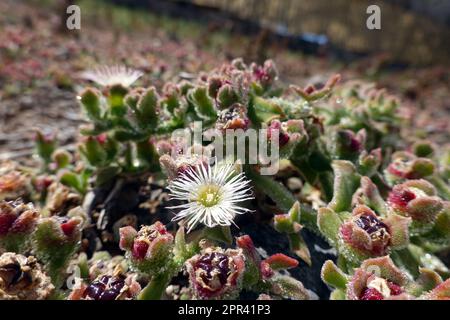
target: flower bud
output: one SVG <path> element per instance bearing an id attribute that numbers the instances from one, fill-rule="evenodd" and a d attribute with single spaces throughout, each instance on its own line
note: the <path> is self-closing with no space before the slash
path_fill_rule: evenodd
<path id="1" fill-rule="evenodd" d="M 81 240 L 81 228 L 83 221 L 81 217 L 71 217 L 73 218 L 53 216 L 53 217 L 40 219 L 33 235 L 33 250 L 38 258 L 45 263 L 46 270 L 56 285 L 60 285 L 62 280 L 63 274 L 69 261 L 77 250 Z"/>
<path id="2" fill-rule="evenodd" d="M 0 255 L 0 300 L 45 300 L 52 294 L 55 288 L 51 282 L 49 277 L 42 271 L 42 267 L 33 256 L 28 257 L 10 252 Z"/>
<path id="3" fill-rule="evenodd" d="M 426 141 L 418 141 L 413 144 L 411 148 L 413 153 L 418 157 L 428 157 L 432 156 L 435 152 L 436 146 L 432 143 L 428 141 L 424 140 Z"/>
<path id="4" fill-rule="evenodd" d="M 199 86 L 194 88 L 190 89 L 187 96 L 188 101 L 194 106 L 196 112 L 199 117 L 205 120 L 211 120 L 211 119 L 215 120 L 217 117 L 217 111 L 215 110 L 213 101 L 208 95 L 206 87 Z"/>
<path id="5" fill-rule="evenodd" d="M 154 275 L 166 271 L 169 267 L 169 262 L 172 257 L 173 253 L 172 253 L 174 238 L 166 229 L 162 223 L 158 221 L 152 225 L 148 226 L 143 226 L 138 232 L 131 226 L 124 227 L 120 229 L 120 248 L 126 251 L 126 256 L 131 263 L 132 268 L 148 275 Z"/>
<path id="6" fill-rule="evenodd" d="M 190 284 L 195 297 L 199 299 L 229 299 L 236 298 L 239 293 L 242 280 L 245 269 L 245 259 L 241 249 L 236 250 L 230 249 L 224 250 L 220 248 L 214 248 L 208 247 L 198 254 L 186 261 L 186 269 L 189 275 Z"/>
<path id="7" fill-rule="evenodd" d="M 36 225 L 39 216 L 39 212 L 34 207 L 32 203 L 24 204 L 20 199 L 13 202 L 0 201 L 0 249 L 6 251 L 19 252 L 23 252 L 28 249 L 30 235 Z"/>
<path id="8" fill-rule="evenodd" d="M 388 197 L 388 203 L 391 209 L 396 213 L 400 215 L 412 218 L 413 222 L 412 227 L 413 231 L 421 233 L 430 229 L 438 214 L 443 207 L 443 203 L 441 199 L 436 196 L 436 190 L 432 184 L 424 180 L 410 180 L 404 183 L 394 186 Z"/>
<path id="9" fill-rule="evenodd" d="M 403 299 L 412 299 L 412 297 L 406 292 L 405 287 L 408 283 L 408 279 L 407 275 L 397 268 L 388 256 L 365 260 L 362 264 L 360 268 L 356 269 L 354 274 L 348 284 L 346 295 L 348 300 L 380 300 Z"/>
<path id="10" fill-rule="evenodd" d="M 219 88 L 217 95 L 217 99 L 218 105 L 220 109 L 225 109 L 231 106 L 239 101 L 239 96 L 230 84 L 225 84 Z"/>
<path id="11" fill-rule="evenodd" d="M 418 179 L 426 177 L 433 174 L 435 168 L 434 164 L 430 159 L 424 158 L 420 158 L 410 153 L 406 152 L 397 152 L 392 155 L 392 161 L 389 165 L 385 171 L 385 175 L 387 180 L 392 184 L 405 180 L 410 179 Z"/>
<path id="12" fill-rule="evenodd" d="M 89 136 L 84 139 L 79 146 L 79 149 L 81 153 L 92 166 L 100 166 L 104 165 L 108 157 L 108 155 L 102 143 L 106 142 L 103 135 L 97 137 L 93 136 Z"/>
<path id="13" fill-rule="evenodd" d="M 368 176 L 370 177 L 376 173 L 382 161 L 381 148 L 377 148 L 368 153 L 364 150 L 359 156 L 358 163 L 358 171 L 361 175 Z"/>
<path id="14" fill-rule="evenodd" d="M 333 135 L 330 141 L 328 148 L 335 159 L 352 160 L 358 157 L 361 153 L 364 148 L 367 132 L 363 129 L 356 134 L 350 130 L 337 130 Z"/>
<path id="15" fill-rule="evenodd" d="M 30 192 L 29 187 L 30 181 L 29 177 L 25 174 L 18 170 L 18 165 L 13 162 L 8 161 L 0 163 L 0 200 L 14 200 L 18 198 L 24 197 L 28 197 Z"/>
<path id="16" fill-rule="evenodd" d="M 323 88 L 319 89 L 315 88 L 314 86 L 310 85 L 304 88 L 300 88 L 295 86 L 291 86 L 292 89 L 299 95 L 304 99 L 309 102 L 319 100 L 327 96 L 331 93 L 332 90 L 339 81 L 341 77 L 339 74 L 337 74 L 330 78 L 327 82 Z"/>
<path id="17" fill-rule="evenodd" d="M 67 167 L 72 161 L 72 156 L 68 151 L 64 150 L 56 150 L 52 155 L 52 159 L 55 163 L 58 169 L 61 169 Z"/>
<path id="18" fill-rule="evenodd" d="M 157 125 L 158 119 L 158 103 L 159 97 L 154 87 L 151 87 L 145 91 L 141 96 L 137 104 L 136 113 L 137 118 L 139 122 L 145 127 L 149 127 L 153 128 Z"/>
<path id="19" fill-rule="evenodd" d="M 266 60 L 263 66 L 259 66 L 255 64 L 252 64 L 251 67 L 253 74 L 254 79 L 265 89 L 269 88 L 274 82 L 278 77 L 278 72 L 274 63 L 272 60 Z"/>
<path id="20" fill-rule="evenodd" d="M 56 135 L 53 133 L 45 133 L 40 130 L 37 130 L 35 134 L 34 140 L 36 145 L 36 149 L 37 153 L 42 160 L 47 164 L 51 161 L 51 157 L 56 148 Z"/>
<path id="21" fill-rule="evenodd" d="M 358 262 L 366 258 L 381 256 L 387 254 L 391 248 L 402 248 L 409 242 L 408 233 L 408 227 L 411 219 L 396 215 L 392 215 L 387 218 L 382 218 L 376 215 L 370 208 L 360 205 L 353 210 L 351 218 L 342 224 L 339 229 L 339 250 L 350 261 Z"/>
<path id="22" fill-rule="evenodd" d="M 114 116 L 121 117 L 125 115 L 127 111 L 127 107 L 125 103 L 125 97 L 128 93 L 128 89 L 122 85 L 120 84 L 115 84 L 110 87 L 109 90 L 107 97 L 108 102 L 111 114 Z"/>
<path id="23" fill-rule="evenodd" d="M 92 88 L 88 88 L 82 92 L 79 98 L 81 105 L 89 119 L 93 121 L 97 121 L 101 120 L 102 116 L 102 112 L 100 104 L 100 94 L 97 89 Z"/>

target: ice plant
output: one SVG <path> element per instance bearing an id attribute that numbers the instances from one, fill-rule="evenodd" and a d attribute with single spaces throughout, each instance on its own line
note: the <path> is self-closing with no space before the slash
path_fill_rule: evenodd
<path id="1" fill-rule="evenodd" d="M 18 252 L 22 253 L 29 249 L 31 232 L 33 232 L 40 215 L 37 209 L 36 210 L 32 203 L 25 204 L 20 199 L 15 201 L 0 201 L 0 251 L 5 251 Z"/>
<path id="2" fill-rule="evenodd" d="M 50 278 L 45 274 L 42 267 L 32 255 L 28 257 L 8 251 L 0 256 L 0 300 L 44 300 L 50 297 L 55 288 L 51 282 Z"/>
<path id="3" fill-rule="evenodd" d="M 82 280 L 71 292 L 69 299 L 106 300 L 179 298 L 212 299 L 240 298 L 250 292 L 263 299 L 311 299 L 310 291 L 286 271 L 299 265 L 295 255 L 312 265 L 321 257 L 309 254 L 309 230 L 324 236 L 337 254 L 336 265 L 329 260 L 322 267 L 322 281 L 334 288 L 331 299 L 372 300 L 401 299 L 448 299 L 450 284 L 439 276 L 448 277 L 450 271 L 438 257 L 439 251 L 448 250 L 450 242 L 450 221 L 449 152 L 424 141 L 405 141 L 398 101 L 384 91 L 362 82 L 338 84 L 339 76 L 332 76 L 326 83 L 284 90 L 273 61 L 248 65 L 238 58 L 210 72 L 178 82 L 169 82 L 144 88 L 134 86 L 141 73 L 121 66 L 105 67 L 85 73 L 84 77 L 100 86 L 81 91 L 78 100 L 87 121 L 81 128 L 75 153 L 57 148 L 55 134 L 38 131 L 35 138 L 37 152 L 43 165 L 40 169 L 26 168 L 12 163 L 0 164 L 0 201 L 0 228 L 0 251 L 14 251 L 0 256 L 0 298 L 45 299 L 55 290 L 64 290 L 63 282 L 71 267 L 79 267 Z M 229 133 L 246 138 L 255 129 L 266 129 L 255 139 L 268 141 L 270 147 L 279 147 L 279 171 L 272 176 L 263 175 L 264 163 L 270 155 L 258 155 L 256 163 L 234 164 L 217 162 L 213 166 L 209 160 L 220 151 L 210 139 L 186 145 L 196 133 L 194 123 L 202 123 L 203 138 L 222 138 Z M 266 256 L 249 236 L 230 225 L 246 221 L 273 222 L 273 228 L 287 237 L 290 251 Z M 173 209 L 175 216 L 168 226 L 156 220 L 168 218 L 157 211 L 155 216 L 146 214 L 148 206 Z M 118 241 L 125 254 L 111 258 L 109 248 Z M 15 201 L 19 198 L 39 202 L 40 214 L 31 204 Z M 235 218 L 253 209 L 256 215 Z M 17 253 L 32 254 L 37 258 L 21 256 Z M 80 205 L 89 211 L 89 218 Z"/>
<path id="4" fill-rule="evenodd" d="M 175 209 L 180 210 L 172 220 L 177 221 L 183 220 L 187 224 L 188 232 L 199 224 L 202 224 L 210 228 L 217 226 L 231 226 L 236 215 L 250 212 L 250 210 L 242 206 L 242 202 L 253 198 L 250 191 L 250 183 L 245 177 L 244 173 L 237 173 L 233 164 L 220 164 L 210 165 L 205 166 L 201 165 L 187 171 L 178 178 L 170 182 L 169 187 L 171 199 L 183 201 L 187 203 L 169 207 L 171 209 Z"/>
<path id="5" fill-rule="evenodd" d="M 143 75 L 143 73 L 139 71 L 131 69 L 121 65 L 117 65 L 113 66 L 100 66 L 92 70 L 86 71 L 81 74 L 81 77 L 87 80 L 92 81 L 104 87 L 116 85 L 120 85 L 125 87 L 129 87 Z"/>

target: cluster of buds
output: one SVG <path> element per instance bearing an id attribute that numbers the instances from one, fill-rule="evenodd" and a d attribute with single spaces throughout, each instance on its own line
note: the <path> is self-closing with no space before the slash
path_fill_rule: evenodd
<path id="1" fill-rule="evenodd" d="M 0 251 L 20 252 L 24 252 L 29 249 L 30 241 L 30 235 L 34 230 L 40 215 L 31 203 L 26 204 L 19 200 L 14 201 L 0 201 Z"/>
<path id="2" fill-rule="evenodd" d="M 320 113 L 325 119 L 325 125 L 331 128 L 336 126 L 340 129 L 348 129 L 356 132 L 361 129 L 366 129 L 366 147 L 370 150 L 382 146 L 397 146 L 400 141 L 399 134 L 401 119 L 398 114 L 399 104 L 398 100 L 394 97 L 386 93 L 386 91 L 377 89 L 375 85 L 356 81 L 349 81 L 335 88 L 332 95 L 329 99 L 319 102 L 317 108 Z"/>
<path id="3" fill-rule="evenodd" d="M 50 297 L 55 288 L 50 279 L 44 272 L 41 266 L 35 258 L 31 256 L 27 257 L 22 255 L 11 252 L 7 252 L 0 256 L 0 300 L 44 300 Z"/>
<path id="4" fill-rule="evenodd" d="M 424 268 L 420 269 L 420 274 L 416 280 L 412 280 L 410 276 L 403 271 L 397 268 L 389 256 L 383 256 L 383 257 L 368 259 L 362 262 L 359 267 L 355 269 L 352 275 L 347 275 L 330 260 L 326 261 L 322 268 L 321 276 L 323 281 L 335 289 L 331 295 L 331 299 L 344 300 L 387 300 L 444 299 L 450 299 L 449 289 L 450 287 L 450 280 L 444 282 L 440 276 L 434 271 Z"/>

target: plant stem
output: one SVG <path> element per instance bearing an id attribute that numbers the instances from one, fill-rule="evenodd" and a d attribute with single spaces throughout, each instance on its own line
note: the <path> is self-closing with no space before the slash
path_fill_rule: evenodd
<path id="1" fill-rule="evenodd" d="M 411 252 L 409 247 L 403 249 L 395 251 L 392 253 L 392 257 L 394 261 L 397 265 L 406 269 L 414 278 L 418 276 L 419 276 L 419 269 L 420 265 L 419 263 L 412 253 Z"/>
<path id="2" fill-rule="evenodd" d="M 169 283 L 170 279 L 170 272 L 163 273 L 153 276 L 151 280 L 138 296 L 138 300 L 160 300 L 165 290 Z"/>
<path id="3" fill-rule="evenodd" d="M 438 192 L 441 196 L 442 197 L 446 199 L 444 200 L 450 200 L 450 188 L 443 180 L 443 179 L 437 176 L 433 176 L 429 178 L 430 182 L 432 182 L 438 191 Z"/>
<path id="4" fill-rule="evenodd" d="M 259 174 L 249 167 L 246 167 L 246 174 L 248 178 L 250 178 L 258 189 L 263 192 L 271 198 L 277 205 L 282 211 L 287 212 L 289 211 L 297 199 L 287 188 L 280 183 L 268 176 L 263 176 Z M 317 223 L 317 217 L 316 213 L 313 209 L 308 206 L 301 204 L 301 212 L 300 223 L 305 225 L 309 229 L 314 232 L 318 232 Z"/>

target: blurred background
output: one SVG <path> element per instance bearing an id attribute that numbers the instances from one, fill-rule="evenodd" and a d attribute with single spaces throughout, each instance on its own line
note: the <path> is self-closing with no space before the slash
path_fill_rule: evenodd
<path id="1" fill-rule="evenodd" d="M 62 144 L 73 144 L 79 122 L 83 122 L 75 96 L 84 84 L 79 77 L 80 72 L 100 65 L 123 64 L 145 72 L 140 84 L 161 87 L 165 82 L 192 78 L 203 70 L 207 71 L 237 57 L 243 57 L 246 62 L 262 62 L 266 59 L 273 59 L 278 67 L 281 81 L 301 85 L 323 83 L 331 74 L 341 73 L 344 80 L 359 79 L 375 83 L 402 98 L 402 111 L 416 134 L 431 138 L 439 143 L 448 143 L 450 139 L 450 83 L 449 76 L 450 0 L 393 0 L 377 1 L 353 0 L 127 0 L 0 0 L 0 159 L 20 158 L 31 154 L 33 144 L 30 139 L 33 127 L 58 130 Z M 73 3 L 81 8 L 81 30 L 68 30 L 66 26 L 66 8 Z M 367 6 L 377 4 L 381 10 L 381 30 L 369 30 L 366 26 Z"/>

